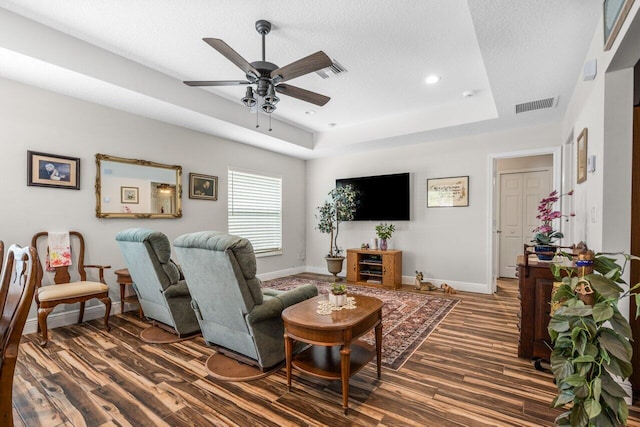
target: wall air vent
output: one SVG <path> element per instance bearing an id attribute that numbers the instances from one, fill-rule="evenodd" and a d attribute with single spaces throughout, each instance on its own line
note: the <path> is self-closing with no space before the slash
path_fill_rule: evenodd
<path id="1" fill-rule="evenodd" d="M 537 110 L 542 109 L 551 108 L 557 106 L 557 97 L 548 98 L 529 102 L 528 102 L 515 105 L 515 110 L 516 114 Z"/>
<path id="2" fill-rule="evenodd" d="M 339 63 L 334 59 L 332 59 L 332 65 L 326 68 L 316 71 L 316 75 L 317 74 L 324 79 L 329 79 L 327 78 L 335 77 L 339 75 L 347 72 L 346 68 L 345 68 Z"/>

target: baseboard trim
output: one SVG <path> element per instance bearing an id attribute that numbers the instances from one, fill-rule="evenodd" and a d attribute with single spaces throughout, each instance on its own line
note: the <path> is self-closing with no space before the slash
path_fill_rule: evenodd
<path id="1" fill-rule="evenodd" d="M 478 283 L 464 282 L 451 280 L 441 279 L 426 278 L 422 281 L 428 281 L 439 287 L 444 283 L 446 283 L 451 286 L 456 290 L 475 293 L 486 294 L 491 294 L 492 292 L 489 285 Z M 329 274 L 326 267 L 307 266 L 305 272 L 317 274 Z M 405 285 L 414 285 L 415 281 L 415 276 L 402 276 L 402 283 Z M 344 270 L 338 275 L 344 279 L 346 275 L 346 270 Z"/>
<path id="2" fill-rule="evenodd" d="M 79 316 L 79 308 L 74 310 L 50 314 L 47 319 L 47 325 L 49 329 L 76 324 Z M 105 309 L 104 305 L 100 304 L 90 307 L 86 307 L 84 312 L 83 321 L 103 318 Z M 37 317 L 27 319 L 24 329 L 23 334 L 28 334 L 37 332 Z M 110 316 L 120 312 L 121 302 L 112 302 Z"/>
<path id="3" fill-rule="evenodd" d="M 487 294 L 491 294 L 492 292 L 489 285 L 478 283 L 465 282 L 450 280 L 439 279 L 429 278 L 424 278 L 422 282 L 430 282 L 435 285 L 439 287 L 444 283 L 446 283 L 457 291 L 470 292 L 474 293 Z M 415 276 L 403 276 L 402 283 L 406 285 L 415 285 Z"/>
<path id="4" fill-rule="evenodd" d="M 258 274 L 256 275 L 261 281 L 271 280 L 292 275 L 303 273 L 307 271 L 304 266 L 299 266 L 301 267 L 296 267 L 277 271 L 266 273 Z"/>

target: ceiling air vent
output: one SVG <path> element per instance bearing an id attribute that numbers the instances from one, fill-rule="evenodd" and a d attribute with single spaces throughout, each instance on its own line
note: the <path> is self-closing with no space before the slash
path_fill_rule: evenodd
<path id="1" fill-rule="evenodd" d="M 555 107 L 557 104 L 557 98 L 554 97 L 528 102 L 515 105 L 515 110 L 516 114 L 537 110 Z"/>
<path id="2" fill-rule="evenodd" d="M 346 68 L 345 68 L 339 63 L 336 60 L 332 59 L 332 65 L 326 68 L 316 71 L 317 74 L 324 79 L 329 79 L 327 78 L 335 77 L 339 75 L 347 72 Z"/>

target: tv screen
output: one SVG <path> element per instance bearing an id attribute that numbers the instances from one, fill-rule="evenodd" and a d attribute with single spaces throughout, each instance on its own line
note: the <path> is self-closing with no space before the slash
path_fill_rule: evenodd
<path id="1" fill-rule="evenodd" d="M 354 220 L 379 220 L 383 221 L 400 220 L 410 220 L 410 184 L 409 173 L 352 178 L 336 179 L 336 187 L 351 185 L 359 194 L 359 203 Z"/>

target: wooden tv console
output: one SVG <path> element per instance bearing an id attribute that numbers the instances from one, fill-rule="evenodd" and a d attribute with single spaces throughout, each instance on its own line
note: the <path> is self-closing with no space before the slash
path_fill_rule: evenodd
<path id="1" fill-rule="evenodd" d="M 357 249 L 347 249 L 347 281 L 358 284 L 396 289 L 402 288 L 402 251 L 396 250 L 379 250 Z"/>

